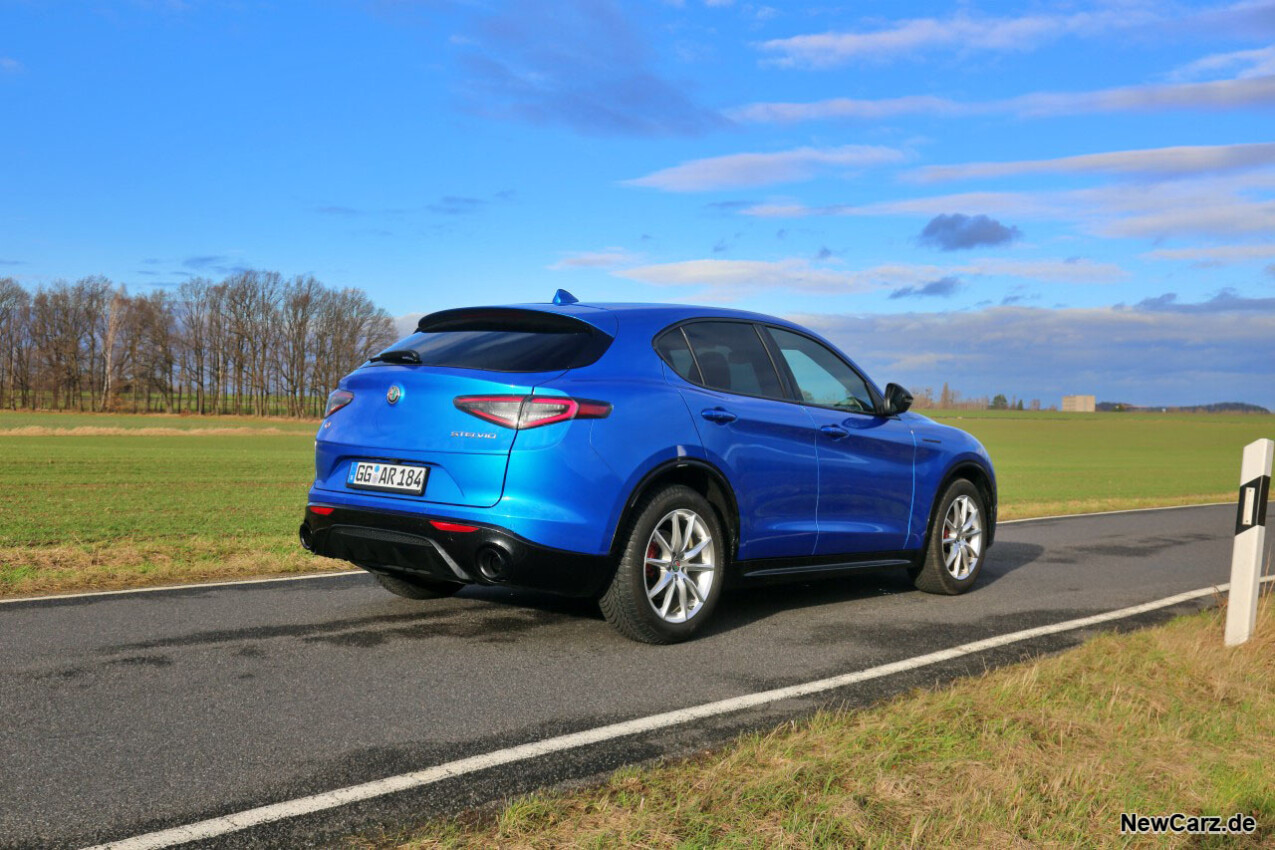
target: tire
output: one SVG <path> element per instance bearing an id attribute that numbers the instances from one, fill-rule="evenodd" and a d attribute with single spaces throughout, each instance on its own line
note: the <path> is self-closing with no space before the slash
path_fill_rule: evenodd
<path id="1" fill-rule="evenodd" d="M 458 583 L 392 576 L 375 572 L 376 579 L 385 589 L 398 596 L 415 600 L 436 599 L 450 597 L 459 591 L 463 585 Z"/>
<path id="2" fill-rule="evenodd" d="M 633 640 L 653 644 L 671 644 L 689 639 L 711 616 L 720 597 L 727 557 L 727 538 L 714 509 L 700 493 L 682 485 L 672 485 L 648 495 L 635 507 L 614 577 L 599 603 L 606 620 L 620 633 Z"/>
<path id="3" fill-rule="evenodd" d="M 932 518 L 922 566 L 908 570 L 916 588 L 929 593 L 952 595 L 965 593 L 973 587 L 986 559 L 987 512 L 982 496 L 970 480 L 958 479 L 949 485 L 939 502 Z"/>

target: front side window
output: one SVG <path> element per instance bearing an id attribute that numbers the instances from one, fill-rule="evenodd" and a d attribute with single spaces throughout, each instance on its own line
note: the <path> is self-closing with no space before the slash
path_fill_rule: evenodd
<path id="1" fill-rule="evenodd" d="M 768 331 L 796 381 L 798 394 L 805 403 L 862 413 L 871 413 L 875 411 L 873 399 L 864 379 L 827 347 L 807 337 L 771 326 Z"/>
<path id="2" fill-rule="evenodd" d="M 779 399 L 785 398 L 778 374 L 754 325 L 745 322 L 705 321 L 684 325 L 683 329 L 689 342 L 705 386 L 733 393 Z"/>

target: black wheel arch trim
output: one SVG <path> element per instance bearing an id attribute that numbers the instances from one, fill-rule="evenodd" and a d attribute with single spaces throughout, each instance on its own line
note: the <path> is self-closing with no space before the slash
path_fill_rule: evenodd
<path id="1" fill-rule="evenodd" d="M 973 470 L 984 479 L 986 486 L 988 525 L 987 545 L 989 549 L 994 544 L 997 521 L 998 497 L 994 474 L 985 464 L 973 459 L 959 460 L 946 470 L 932 497 L 925 519 L 925 531 L 922 543 L 921 552 L 928 550 L 933 517 L 939 502 L 948 488 L 955 480 L 964 478 L 983 491 L 980 482 L 961 473 Z"/>
<path id="2" fill-rule="evenodd" d="M 679 457 L 661 462 L 642 476 L 631 490 L 612 532 L 610 550 L 613 556 L 617 553 L 617 547 L 624 545 L 619 536 L 631 517 L 633 509 L 655 481 L 671 472 L 681 469 L 694 469 L 705 473 L 721 492 L 727 504 L 727 515 L 719 518 L 725 527 L 729 538 L 729 557 L 733 561 L 736 556 L 739 538 L 739 511 L 737 499 L 728 479 L 720 469 L 706 459 Z M 704 494 L 712 505 L 713 501 L 710 494 Z"/>

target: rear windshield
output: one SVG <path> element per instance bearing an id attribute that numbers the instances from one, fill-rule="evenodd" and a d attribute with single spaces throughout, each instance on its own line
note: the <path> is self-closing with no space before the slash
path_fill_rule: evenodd
<path id="1" fill-rule="evenodd" d="M 414 351 L 421 365 L 471 369 L 499 372 L 534 372 L 557 371 L 588 365 L 600 357 L 612 341 L 611 337 L 587 323 L 568 316 L 531 310 L 508 310 L 479 309 L 446 311 L 421 318 L 416 332 L 382 352 L 379 359 L 389 362 L 412 362 L 396 352 Z"/>

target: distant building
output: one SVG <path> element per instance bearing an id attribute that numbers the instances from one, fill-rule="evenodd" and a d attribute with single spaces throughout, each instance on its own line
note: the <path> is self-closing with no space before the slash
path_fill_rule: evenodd
<path id="1" fill-rule="evenodd" d="M 1064 395 L 1062 401 L 1062 411 L 1067 412 L 1095 412 L 1096 408 L 1096 397 L 1093 395 Z"/>

